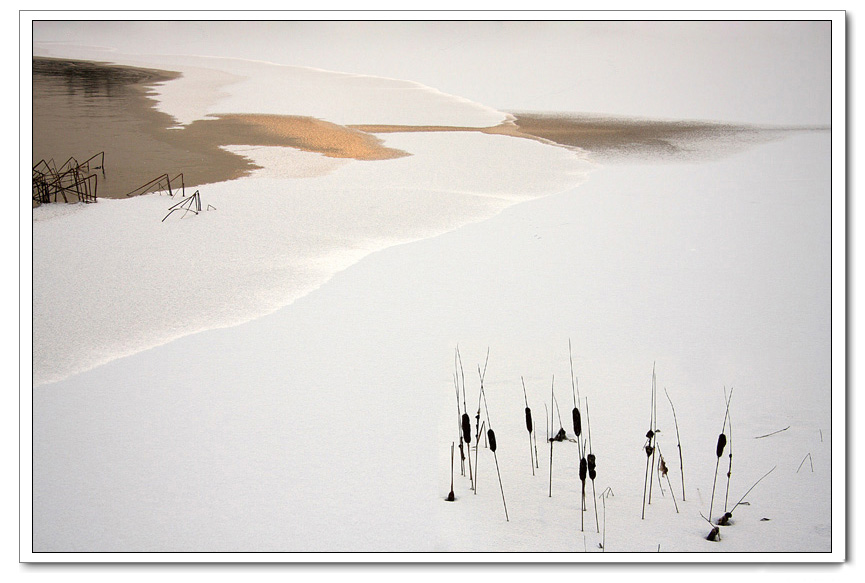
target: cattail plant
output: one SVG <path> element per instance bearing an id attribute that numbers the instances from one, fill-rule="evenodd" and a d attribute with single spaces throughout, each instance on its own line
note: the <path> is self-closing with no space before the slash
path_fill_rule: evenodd
<path id="1" fill-rule="evenodd" d="M 600 533 L 598 522 L 597 504 L 596 503 L 597 499 L 595 491 L 596 467 L 596 457 L 593 453 L 591 434 L 589 410 L 587 397 L 585 400 L 586 416 L 589 453 L 586 457 L 587 463 L 588 476 L 592 482 L 592 496 L 594 504 L 594 509 L 596 521 L 596 528 Z"/>
<path id="2" fill-rule="evenodd" d="M 577 386 L 577 381 L 574 374 L 571 340 L 569 338 L 569 354 L 570 372 L 572 387 L 572 394 L 574 402 L 572 413 L 573 428 L 578 446 L 579 464 L 579 475 L 581 483 L 580 517 L 581 519 L 581 531 L 584 532 L 584 513 L 586 509 L 585 498 L 585 488 L 588 470 L 588 464 L 581 439 L 582 429 L 581 415 L 578 407 Z"/>
<path id="3" fill-rule="evenodd" d="M 470 418 L 467 411 L 465 392 L 465 382 L 464 371 L 458 346 L 457 349 L 457 358 L 459 365 L 460 373 L 460 377 L 462 381 L 463 407 L 461 419 L 462 440 L 465 441 L 468 452 L 469 475 L 471 483 L 471 489 L 475 490 L 475 482 L 472 470 L 471 459 L 471 427 Z"/>
<path id="4" fill-rule="evenodd" d="M 683 502 L 686 501 L 683 462 L 683 458 L 682 449 L 677 420 L 675 408 L 669 395 L 665 387 L 665 393 L 671 406 L 673 414 L 677 440 L 677 444 L 680 461 L 680 469 L 682 488 L 682 494 Z"/>
<path id="5" fill-rule="evenodd" d="M 532 450 L 532 440 L 533 426 L 531 410 L 528 404 L 525 386 L 524 378 L 521 376 L 522 385 L 524 393 L 524 398 L 526 406 L 525 409 L 525 417 L 527 430 L 529 434 L 529 444 L 532 471 L 533 477 L 535 474 L 535 462 Z"/>
<path id="6" fill-rule="evenodd" d="M 727 425 L 727 418 L 729 411 L 729 403 L 732 396 L 732 388 L 730 394 L 726 401 L 726 409 L 722 431 L 719 435 L 716 447 L 716 462 L 715 475 L 713 481 L 712 497 L 710 503 L 709 518 L 710 524 L 711 522 L 712 513 L 718 469 L 720 460 L 727 442 L 726 436 L 724 432 Z"/>
<path id="7" fill-rule="evenodd" d="M 578 446 L 578 450 L 580 445 L 580 438 L 582 430 L 581 417 L 578 407 L 578 379 L 575 378 L 573 366 L 573 361 L 571 349 L 571 342 L 569 338 L 569 353 L 570 367 L 572 386 L 572 391 L 574 402 L 574 406 L 572 412 L 574 432 L 577 438 Z M 580 452 L 580 457 L 583 458 L 582 451 Z"/>
<path id="8" fill-rule="evenodd" d="M 656 380 L 655 367 L 653 362 L 652 388 L 651 411 L 651 427 L 653 435 L 652 440 L 656 445 L 658 429 L 657 431 L 656 390 Z M 650 471 L 649 485 L 648 500 L 648 504 L 651 504 L 652 498 L 653 480 L 652 482 L 655 464 L 655 446 L 652 449 L 652 459 Z"/>
<path id="9" fill-rule="evenodd" d="M 584 513 L 586 509 L 585 498 L 585 488 L 588 470 L 588 463 L 585 454 L 583 444 L 581 440 L 582 428 L 580 411 L 577 405 L 576 388 L 576 380 L 573 373 L 573 362 L 571 352 L 571 345 L 569 339 L 569 354 L 571 367 L 572 392 L 574 400 L 574 406 L 572 412 L 574 431 L 578 446 L 578 454 L 580 458 L 579 469 L 579 476 L 581 483 L 581 499 L 580 503 L 581 531 L 584 532 Z"/>
<path id="10" fill-rule="evenodd" d="M 582 500 L 581 521 L 581 531 L 584 531 L 584 520 L 585 500 L 585 487 L 587 475 L 587 461 L 585 457 L 580 458 L 579 471 L 579 476 L 581 481 L 582 487 L 581 494 Z"/>
<path id="11" fill-rule="evenodd" d="M 484 390 L 484 380 L 486 369 L 486 363 L 482 373 L 479 365 L 478 369 L 480 380 L 480 390 L 483 397 L 484 407 L 489 428 L 487 431 L 487 436 L 490 448 L 493 453 L 500 485 L 506 519 L 509 522 L 507 507 L 496 453 L 497 447 L 496 438 L 491 423 L 488 408 L 487 399 Z M 488 358 L 489 351 L 486 357 Z"/>
<path id="12" fill-rule="evenodd" d="M 548 440 L 550 444 L 550 465 L 549 497 L 551 497 L 552 487 L 553 463 L 553 444 L 554 440 L 551 434 L 552 433 L 551 428 L 553 427 L 552 410 L 553 404 L 555 399 L 554 394 L 554 376 L 553 374 L 551 386 L 551 410 L 549 414 L 549 429 Z"/>
<path id="13" fill-rule="evenodd" d="M 539 470 L 539 458 L 537 448 L 537 442 L 536 438 L 537 436 L 537 432 L 533 430 L 532 434 L 532 438 L 534 447 L 534 452 L 535 468 Z"/>
<path id="14" fill-rule="evenodd" d="M 645 515 L 646 497 L 648 491 L 649 497 L 649 503 L 651 503 L 651 492 L 652 484 L 650 476 L 650 470 L 653 476 L 655 444 L 655 391 L 656 381 L 655 366 L 653 362 L 652 385 L 650 415 L 650 427 L 646 435 L 646 443 L 643 447 L 647 457 L 644 483 L 642 513 L 641 519 L 644 519 Z"/>

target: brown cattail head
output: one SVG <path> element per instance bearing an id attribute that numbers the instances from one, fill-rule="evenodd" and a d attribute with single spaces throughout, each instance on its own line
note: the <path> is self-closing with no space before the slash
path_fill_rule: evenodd
<path id="1" fill-rule="evenodd" d="M 489 444 L 489 446 L 492 452 L 496 452 L 496 443 L 495 434 L 493 430 L 489 429 L 487 433 Z"/>
<path id="2" fill-rule="evenodd" d="M 531 435 L 533 428 L 531 410 L 528 406 L 525 408 L 526 426 L 528 431 Z"/>
<path id="3" fill-rule="evenodd" d="M 725 434 L 721 433 L 719 436 L 716 448 L 716 455 L 719 459 L 722 455 L 727 441 Z"/>
<path id="4" fill-rule="evenodd" d="M 596 476 L 596 459 L 594 454 L 588 454 L 586 460 L 587 458 L 588 473 L 591 480 L 595 480 Z"/>
<path id="5" fill-rule="evenodd" d="M 463 440 L 467 443 L 471 443 L 471 432 L 470 419 L 467 413 L 462 414 L 462 426 Z"/>
<path id="6" fill-rule="evenodd" d="M 587 474 L 587 461 L 585 457 L 580 460 L 579 472 L 580 480 L 585 482 Z"/>
<path id="7" fill-rule="evenodd" d="M 666 476 L 668 472 L 668 467 L 666 466 L 664 458 L 661 455 L 659 465 L 659 472 L 660 470 L 662 476 Z"/>
<path id="8" fill-rule="evenodd" d="M 654 435 L 654 431 L 650 429 L 647 433 L 646 435 L 647 439 L 651 440 Z"/>
<path id="9" fill-rule="evenodd" d="M 724 526 L 728 525 L 731 518 L 732 518 L 732 514 L 731 512 L 727 512 L 719 519 L 717 524 L 720 525 Z"/>
<path id="10" fill-rule="evenodd" d="M 575 407 L 572 412 L 573 419 L 574 433 L 578 438 L 581 434 L 581 416 L 579 410 Z"/>
<path id="11" fill-rule="evenodd" d="M 651 457 L 652 454 L 654 449 L 651 445 L 646 445 L 645 448 L 645 450 L 647 457 Z"/>
<path id="12" fill-rule="evenodd" d="M 453 491 L 452 492 L 451 490 L 446 499 L 446 501 L 452 502 L 455 501 L 455 495 Z"/>

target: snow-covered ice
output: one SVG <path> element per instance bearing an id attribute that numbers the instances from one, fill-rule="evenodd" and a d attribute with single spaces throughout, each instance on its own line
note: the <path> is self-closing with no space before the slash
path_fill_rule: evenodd
<path id="1" fill-rule="evenodd" d="M 819 559 L 836 550 L 838 467 L 837 403 L 832 403 L 831 133 L 809 130 L 708 161 L 657 164 L 641 161 L 602 167 L 574 151 L 511 137 L 469 133 L 384 134 L 385 145 L 412 153 L 408 157 L 370 163 L 279 148 L 234 148 L 265 167 L 245 179 L 200 186 L 202 201 L 216 210 L 161 221 L 173 200 L 159 194 L 83 206 L 34 208 L 33 550 L 39 552 L 312 552 L 317 551 L 546 553 L 529 558 L 580 560 L 578 553 L 725 552 Z M 160 87 L 160 104 L 182 124 L 212 113 L 259 112 L 312 115 L 340 123 L 494 125 L 507 114 L 409 82 L 229 59 L 137 55 L 125 64 L 187 66 L 206 90 L 187 103 L 182 79 Z M 612 489 L 599 505 L 599 534 L 591 497 L 581 530 L 575 443 L 554 445 L 552 498 L 544 417 L 553 381 L 565 428 L 570 432 L 569 340 L 582 398 L 587 398 L 598 471 L 595 494 Z M 484 392 L 498 444 L 496 455 L 480 447 L 477 494 L 455 467 L 455 503 L 443 501 L 450 488 L 450 445 L 457 437 L 453 373 L 457 344 L 465 367 L 467 405 L 472 418 L 478 407 L 478 371 L 490 349 Z M 738 508 L 719 542 L 705 541 L 718 431 L 723 427 L 725 391 L 730 391 L 733 463 L 729 500 L 734 504 L 757 479 L 776 466 Z M 658 377 L 658 428 L 672 484 L 658 483 L 644 521 L 640 519 L 652 368 Z M 521 376 L 538 433 L 538 468 L 531 474 Z M 665 389 L 675 404 L 682 440 L 687 500 L 682 499 L 675 433 Z M 282 100 L 261 88 L 282 76 L 298 87 Z M 94 58 L 94 48 L 36 47 L 68 56 Z M 726 455 L 720 465 L 714 515 L 724 506 Z M 495 463 L 499 468 L 510 520 L 505 520 Z"/>

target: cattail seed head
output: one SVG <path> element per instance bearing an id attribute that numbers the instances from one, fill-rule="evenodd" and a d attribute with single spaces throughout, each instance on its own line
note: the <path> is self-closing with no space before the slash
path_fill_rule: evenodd
<path id="1" fill-rule="evenodd" d="M 580 480 L 585 482 L 587 473 L 587 461 L 585 457 L 580 460 L 579 472 Z"/>
<path id="2" fill-rule="evenodd" d="M 462 426 L 463 440 L 467 443 L 471 443 L 471 434 L 470 419 L 467 413 L 462 414 Z"/>
<path id="3" fill-rule="evenodd" d="M 654 435 L 654 431 L 650 429 L 647 433 L 646 435 L 647 439 L 651 440 Z"/>
<path id="4" fill-rule="evenodd" d="M 727 441 L 725 434 L 721 433 L 719 436 L 716 448 L 716 455 L 719 459 L 722 455 Z"/>
<path id="5" fill-rule="evenodd" d="M 581 434 L 581 416 L 579 410 L 575 407 L 572 412 L 573 419 L 574 433 L 578 438 Z"/>
<path id="6" fill-rule="evenodd" d="M 494 431 L 490 428 L 487 433 L 489 444 L 489 446 L 492 452 L 496 452 L 496 440 Z"/>
<path id="7" fill-rule="evenodd" d="M 595 480 L 596 476 L 596 459 L 594 454 L 588 454 L 586 460 L 587 458 L 588 473 L 591 480 Z"/>
<path id="8" fill-rule="evenodd" d="M 528 406 L 525 409 L 526 425 L 528 432 L 531 433 L 533 429 L 531 410 Z"/>
<path id="9" fill-rule="evenodd" d="M 651 445 L 646 445 L 645 448 L 645 450 L 647 457 L 651 457 L 652 454 L 654 449 Z"/>

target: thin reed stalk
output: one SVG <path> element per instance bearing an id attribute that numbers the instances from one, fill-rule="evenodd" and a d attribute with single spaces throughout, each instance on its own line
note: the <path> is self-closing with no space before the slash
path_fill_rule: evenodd
<path id="1" fill-rule="evenodd" d="M 729 461 L 725 494 L 724 511 L 727 512 L 730 483 L 732 471 L 732 419 L 729 413 L 729 400 L 727 406 L 728 411 L 727 416 L 727 425 L 729 434 L 728 443 L 728 451 Z M 732 388 L 731 393 L 732 395 Z"/>
<path id="2" fill-rule="evenodd" d="M 548 440 L 550 444 L 550 468 L 549 493 L 549 497 L 551 497 L 552 491 L 553 459 L 553 440 L 551 435 L 548 435 Z M 553 426 L 552 411 L 554 400 L 554 374 L 553 376 L 551 386 L 551 403 L 549 417 L 549 429 L 550 433 Z"/>
<path id="3" fill-rule="evenodd" d="M 683 465 L 683 458 L 682 449 L 677 420 L 676 413 L 673 403 L 665 387 L 665 393 L 671 406 L 673 414 L 677 440 L 677 444 L 680 461 L 680 470 L 682 486 L 682 494 L 683 502 L 686 501 L 685 492 L 684 470 Z"/>

